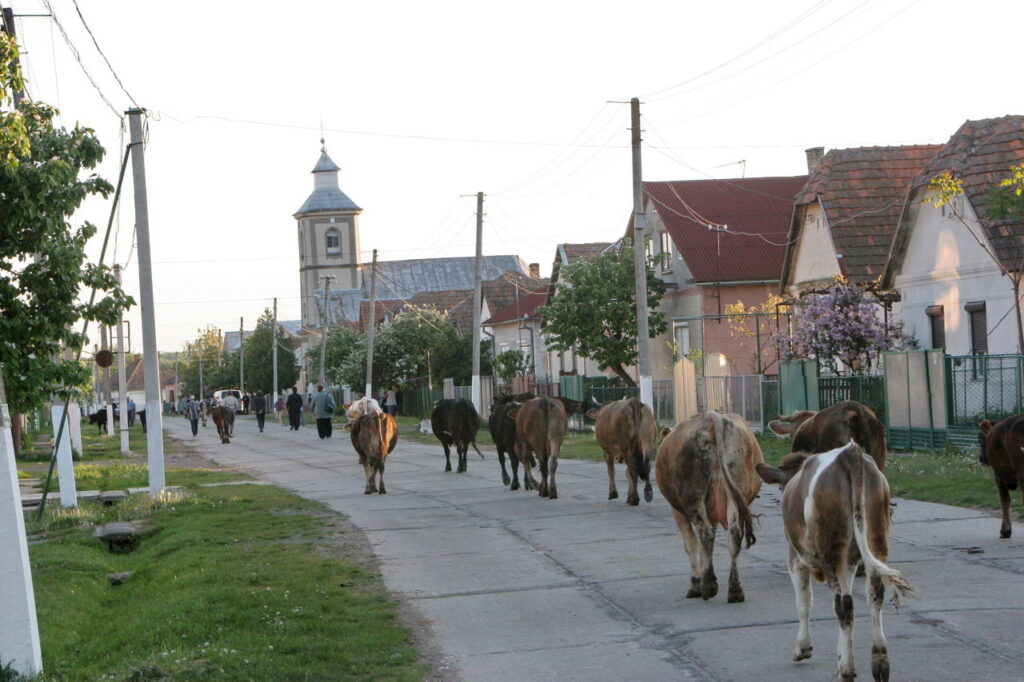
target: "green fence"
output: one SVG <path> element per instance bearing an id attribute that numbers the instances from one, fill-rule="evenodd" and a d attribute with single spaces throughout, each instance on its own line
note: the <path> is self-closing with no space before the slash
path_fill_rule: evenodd
<path id="1" fill-rule="evenodd" d="M 403 398 L 403 414 L 423 419 L 429 418 L 435 402 L 443 398 L 443 388 L 439 385 L 431 389 L 427 384 L 416 385 L 413 389 L 402 392 Z"/>
<path id="2" fill-rule="evenodd" d="M 1022 377 L 1024 373 L 1024 355 L 972 355 L 972 356 L 947 356 L 947 401 L 949 425 L 955 427 L 974 427 L 985 418 L 994 421 L 1022 412 Z"/>
<path id="3" fill-rule="evenodd" d="M 883 422 L 887 421 L 885 394 L 885 379 L 883 375 L 853 375 L 851 376 L 831 376 L 818 378 L 819 402 L 820 406 L 829 406 L 847 400 L 853 400 L 865 405 L 872 409 Z"/>

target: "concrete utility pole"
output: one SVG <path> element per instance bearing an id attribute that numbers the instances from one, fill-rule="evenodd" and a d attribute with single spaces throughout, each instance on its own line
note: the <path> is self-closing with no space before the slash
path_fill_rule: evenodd
<path id="1" fill-rule="evenodd" d="M 0 564 L 0 613 L 5 614 L 0 620 L 0 649 L 3 653 L 3 663 L 13 660 L 12 666 L 15 672 L 31 677 L 42 672 L 41 649 L 32 578 L 11 427 L 11 418 L 6 400 L 2 369 L 0 364 L 0 547 L 4 547 L 5 558 Z"/>
<path id="2" fill-rule="evenodd" d="M 636 296 L 638 368 L 640 391 L 640 401 L 653 407 L 653 389 L 651 369 L 646 272 L 646 224 L 645 219 L 641 159 L 640 106 L 638 97 L 630 100 L 631 118 L 632 170 L 634 206 L 633 217 L 634 236 L 633 240 Z"/>
<path id="3" fill-rule="evenodd" d="M 375 326 L 376 280 L 377 250 L 373 249 L 371 272 L 370 305 L 369 322 L 369 326 L 367 334 L 367 359 L 366 374 L 365 397 L 372 398 L 373 366 Z"/>
<path id="4" fill-rule="evenodd" d="M 117 351 L 118 385 L 120 412 L 118 423 L 120 442 L 120 452 L 126 455 L 129 451 L 129 435 L 126 381 L 126 360 L 124 348 L 123 325 L 123 313 L 119 318 L 117 326 Z M 114 264 L 113 269 L 119 286 L 121 285 L 122 279 L 120 264 Z"/>
<path id="5" fill-rule="evenodd" d="M 239 349 L 240 371 L 240 382 L 239 389 L 242 394 L 245 394 L 244 381 L 244 317 L 240 317 L 240 340 Z"/>
<path id="6" fill-rule="evenodd" d="M 114 424 L 114 412 L 112 402 L 111 372 L 109 366 L 101 370 L 103 389 L 103 399 L 105 403 L 106 419 L 107 427 L 105 435 L 109 437 L 113 436 L 114 432 L 113 428 Z M 108 328 L 105 324 L 100 327 L 101 335 L 101 349 L 105 351 L 109 350 L 110 346 L 109 341 Z M 120 409 L 123 411 L 123 404 Z"/>
<path id="7" fill-rule="evenodd" d="M 319 377 L 318 384 L 326 386 L 327 384 L 325 377 L 325 368 L 326 348 L 329 331 L 329 290 L 331 282 L 336 278 L 334 276 L 326 275 L 321 278 L 325 281 L 325 288 L 323 314 L 321 317 L 321 329 L 320 362 Z"/>
<path id="8" fill-rule="evenodd" d="M 2 30 L 6 33 L 13 39 L 17 40 L 13 8 L 5 6 L 2 10 Z M 25 97 L 25 93 L 20 90 L 14 90 L 12 94 L 14 108 L 19 109 L 22 102 Z M 20 62 L 17 57 L 11 61 L 10 67 L 12 72 L 20 68 Z"/>
<path id="9" fill-rule="evenodd" d="M 275 297 L 273 301 L 272 347 L 273 394 L 271 405 L 275 405 L 278 397 L 278 350 L 277 327 L 277 298 Z"/>
<path id="10" fill-rule="evenodd" d="M 137 241 L 142 327 L 147 426 L 147 454 L 149 470 L 150 493 L 152 497 L 159 497 L 166 485 L 164 461 L 160 372 L 158 363 L 148 215 L 142 118 L 144 110 L 135 108 L 126 112 L 129 118 Z"/>
<path id="11" fill-rule="evenodd" d="M 473 302 L 472 359 L 471 400 L 478 414 L 482 414 L 480 364 L 481 364 L 480 351 L 482 292 L 482 240 L 483 218 L 483 206 L 484 192 L 477 192 L 476 244 L 474 290 Z"/>

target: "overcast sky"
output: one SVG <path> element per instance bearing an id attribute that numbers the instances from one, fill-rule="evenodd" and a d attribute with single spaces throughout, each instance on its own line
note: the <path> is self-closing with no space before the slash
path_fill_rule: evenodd
<path id="1" fill-rule="evenodd" d="M 55 19 L 24 16 L 17 21 L 30 95 L 60 108 L 62 124 L 94 127 L 109 153 L 100 173 L 114 183 L 123 149 L 119 116 L 134 103 L 150 111 L 146 159 L 159 350 L 177 350 L 202 327 L 249 328 L 276 295 L 281 319 L 299 318 L 298 246 L 294 213 L 311 191 L 322 131 L 340 173 L 340 186 L 363 210 L 360 221 L 364 261 L 376 247 L 382 260 L 473 255 L 475 199 L 460 196 L 485 191 L 485 254 L 518 254 L 548 274 L 559 242 L 612 241 L 623 233 L 631 207 L 628 106 L 614 101 L 642 99 L 645 180 L 797 175 L 806 172 L 804 149 L 944 142 L 964 120 L 1024 113 L 1018 66 L 1024 4 L 1018 0 L 955 2 L 951 0 L 796 0 L 721 2 L 410 2 L 165 2 L 125 0 L 15 0 L 2 0 L 20 15 L 55 13 Z M 133 202 L 129 171 L 112 256 L 128 266 L 125 288 L 138 298 L 137 257 L 132 250 Z M 106 225 L 110 201 L 91 201 L 76 219 Z M 137 308 L 128 316 L 140 333 Z"/>

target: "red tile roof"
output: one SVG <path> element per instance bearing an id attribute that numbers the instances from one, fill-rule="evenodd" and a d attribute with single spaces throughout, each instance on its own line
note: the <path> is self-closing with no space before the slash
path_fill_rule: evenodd
<path id="1" fill-rule="evenodd" d="M 513 321 L 527 316 L 534 317 L 538 308 L 546 304 L 549 291 L 545 290 L 525 293 L 517 301 L 497 312 L 482 324 L 490 325 Z"/>
<path id="2" fill-rule="evenodd" d="M 986 218 L 983 203 L 984 195 L 1010 174 L 1010 167 L 1024 163 L 1024 116 L 1017 115 L 965 122 L 913 181 L 914 189 L 922 188 L 937 175 L 948 171 L 962 181 L 963 188 L 986 230 L 996 252 L 1008 268 L 1019 269 L 1020 250 L 1024 243 L 1024 223 L 1004 220 L 1000 221 Z"/>
<path id="3" fill-rule="evenodd" d="M 657 212 L 696 282 L 778 280 L 781 272 L 785 243 L 792 215 L 793 198 L 807 180 L 807 176 L 659 182 L 644 182 L 644 188 L 650 204 Z M 729 229 L 720 233 L 708 229 L 707 223 L 726 224 Z"/>
<path id="4" fill-rule="evenodd" d="M 797 196 L 797 206 L 821 202 L 844 273 L 854 282 L 875 281 L 884 271 L 898 220 L 913 179 L 941 148 L 937 145 L 915 145 L 911 146 L 875 147 L 830 150 Z M 800 232 L 799 211 L 795 211 L 791 224 L 792 245 L 786 255 L 785 268 L 791 267 Z"/>
<path id="5" fill-rule="evenodd" d="M 500 311 L 517 300 L 517 291 L 519 298 L 527 292 L 546 288 L 549 282 L 547 278 L 533 278 L 511 270 L 506 272 L 500 277 L 482 283 L 482 294 L 489 310 L 493 312 Z"/>

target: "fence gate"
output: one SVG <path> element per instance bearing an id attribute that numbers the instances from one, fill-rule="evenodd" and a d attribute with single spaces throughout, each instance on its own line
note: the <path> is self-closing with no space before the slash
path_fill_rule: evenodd
<path id="1" fill-rule="evenodd" d="M 885 390 L 885 414 L 877 414 L 886 422 L 889 447 L 896 449 L 923 449 L 934 450 L 943 445 L 947 438 L 947 406 L 944 350 L 916 350 L 887 352 L 883 354 Z"/>
<path id="2" fill-rule="evenodd" d="M 815 360 L 802 360 L 784 363 L 780 364 L 780 400 L 782 413 L 787 415 L 799 410 L 809 410 L 818 411 L 820 407 L 817 367 Z"/>

